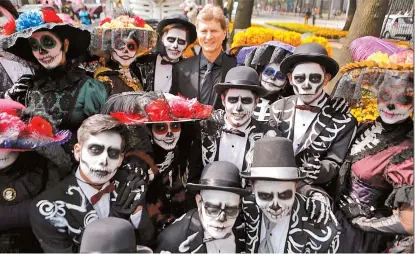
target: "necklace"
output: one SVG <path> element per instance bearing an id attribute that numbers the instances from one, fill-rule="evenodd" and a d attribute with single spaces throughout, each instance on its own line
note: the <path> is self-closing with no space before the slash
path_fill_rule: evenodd
<path id="1" fill-rule="evenodd" d="M 120 76 L 120 77 L 127 86 L 131 88 L 135 91 L 142 91 L 143 89 L 140 81 L 131 73 L 129 68 L 123 68 L 119 70 Z"/>

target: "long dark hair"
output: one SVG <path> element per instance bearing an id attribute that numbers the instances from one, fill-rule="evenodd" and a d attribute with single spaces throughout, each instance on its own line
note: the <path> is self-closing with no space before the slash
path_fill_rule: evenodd
<path id="1" fill-rule="evenodd" d="M 0 0 L 0 6 L 7 10 L 13 17 L 15 19 L 17 19 L 19 15 L 16 9 L 13 4 L 12 4 L 10 0 Z"/>

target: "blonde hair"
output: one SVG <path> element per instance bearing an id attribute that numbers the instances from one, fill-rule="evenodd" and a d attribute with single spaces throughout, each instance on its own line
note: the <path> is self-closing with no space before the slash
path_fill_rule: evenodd
<path id="1" fill-rule="evenodd" d="M 198 27 L 198 23 L 201 22 L 205 22 L 209 21 L 214 20 L 220 23 L 221 28 L 226 31 L 226 18 L 224 15 L 223 11 L 219 6 L 215 6 L 211 4 L 207 4 L 199 13 L 196 18 L 196 28 Z"/>

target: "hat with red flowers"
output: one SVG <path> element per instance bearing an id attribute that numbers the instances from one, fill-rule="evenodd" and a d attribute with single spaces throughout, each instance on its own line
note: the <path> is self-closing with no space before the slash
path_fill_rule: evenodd
<path id="1" fill-rule="evenodd" d="M 71 137 L 71 132 L 67 130 L 60 131 L 56 131 L 50 121 L 44 115 L 28 112 L 22 104 L 6 99 L 0 99 L 0 150 L 19 151 L 26 151 L 41 147 L 53 145 L 59 145 L 68 141 Z"/>
<path id="2" fill-rule="evenodd" d="M 54 10 L 46 9 L 35 9 L 21 14 L 17 20 L 11 19 L 3 26 L 2 34 L 7 37 L 3 38 L 0 43 L 5 56 L 14 60 L 18 60 L 15 56 L 33 63 L 38 63 L 37 59 L 34 57 L 28 38 L 30 38 L 34 32 L 41 31 L 49 31 L 55 33 L 62 41 L 66 38 L 69 42 L 68 50 L 66 53 L 66 59 L 73 59 L 87 52 L 91 37 L 89 31 L 84 27 L 66 23 L 60 18 Z"/>
<path id="3" fill-rule="evenodd" d="M 111 96 L 104 105 L 102 113 L 110 114 L 121 122 L 127 124 L 146 124 L 166 122 L 182 122 L 199 120 L 208 118 L 211 114 L 212 110 L 212 106 L 200 104 L 196 99 L 189 99 L 179 96 L 175 96 L 167 93 L 145 92 L 126 92 Z"/>

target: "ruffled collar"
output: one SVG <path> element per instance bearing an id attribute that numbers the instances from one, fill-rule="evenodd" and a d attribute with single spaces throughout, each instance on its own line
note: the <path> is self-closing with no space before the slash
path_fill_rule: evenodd
<path id="1" fill-rule="evenodd" d="M 68 64 L 54 68 L 49 70 L 43 69 L 37 72 L 34 77 L 33 89 L 37 89 L 47 91 L 47 92 L 52 91 L 59 92 L 57 91 L 62 91 L 68 88 L 78 84 L 78 81 L 82 79 L 86 75 L 84 71 L 80 69 L 69 63 Z"/>

